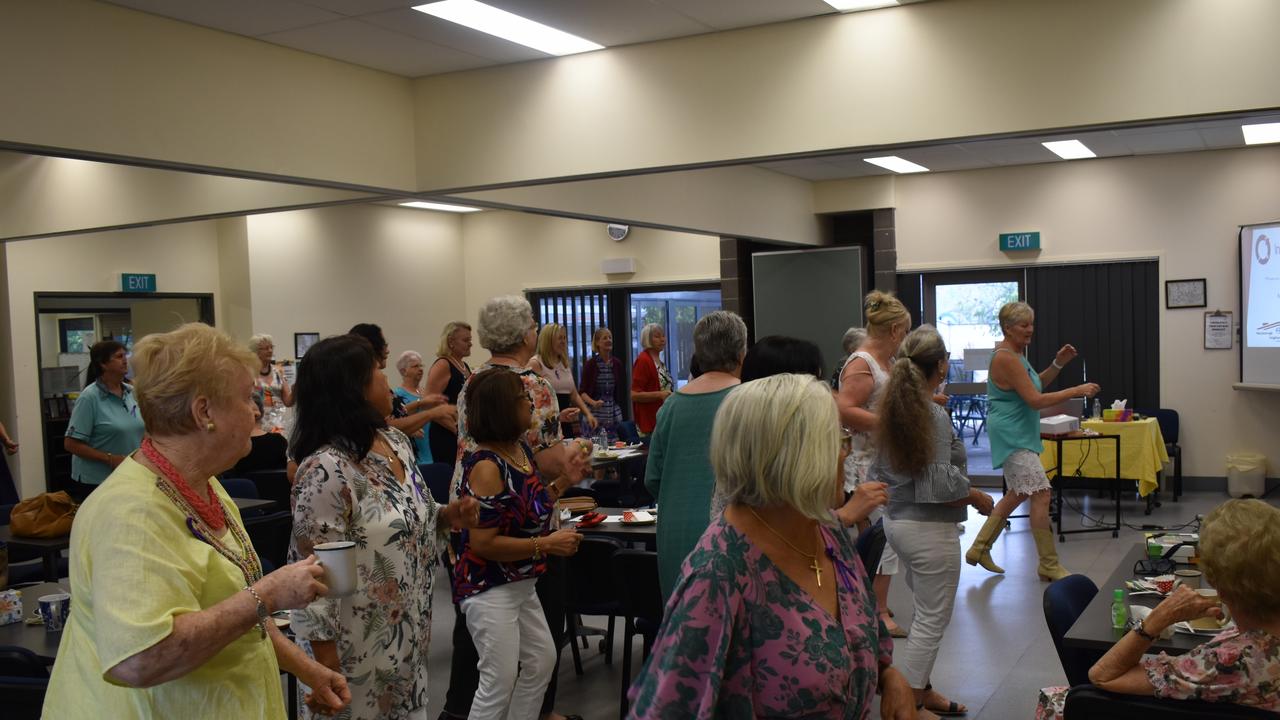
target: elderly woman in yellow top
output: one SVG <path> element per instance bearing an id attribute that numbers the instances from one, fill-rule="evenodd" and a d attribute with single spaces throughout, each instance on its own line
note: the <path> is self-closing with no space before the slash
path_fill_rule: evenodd
<path id="1" fill-rule="evenodd" d="M 327 590 L 319 580 L 322 571 L 312 556 L 263 577 L 260 561 L 246 535 L 237 508 L 213 476 L 231 466 L 249 451 L 254 418 L 253 388 L 259 360 L 222 333 L 202 324 L 187 324 L 173 332 L 148 336 L 135 345 L 133 360 L 137 401 L 149 434 L 137 452 L 124 460 L 81 508 L 72 532 L 70 579 L 73 602 L 43 709 L 44 717 L 71 720 L 82 718 L 284 718 L 286 714 L 279 675 L 283 667 L 315 690 L 307 702 L 313 707 L 337 713 L 350 699 L 344 677 L 309 658 L 281 634 L 269 616 L 275 610 L 301 608 Z"/>

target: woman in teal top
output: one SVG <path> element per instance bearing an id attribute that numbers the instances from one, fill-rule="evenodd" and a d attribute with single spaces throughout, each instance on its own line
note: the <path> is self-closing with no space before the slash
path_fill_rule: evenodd
<path id="1" fill-rule="evenodd" d="M 1061 369 L 1078 354 L 1071 344 L 1063 345 L 1049 367 L 1037 374 L 1024 356 L 1034 331 L 1034 310 L 1024 302 L 1013 302 L 1002 306 L 998 316 L 1005 337 L 996 347 L 992 356 L 988 384 L 989 409 L 987 419 L 994 468 L 1002 468 L 1008 490 L 997 504 L 966 554 L 966 560 L 970 565 L 980 564 L 991 572 L 1004 572 L 990 557 L 990 549 L 1006 523 L 1006 518 L 1026 500 L 1031 499 L 1031 526 L 1039 557 L 1038 574 L 1042 580 L 1057 580 L 1069 574 L 1058 562 L 1049 516 L 1050 484 L 1038 458 L 1043 448 L 1039 432 L 1039 411 L 1075 397 L 1093 397 L 1100 390 L 1097 384 L 1087 383 L 1047 394 L 1041 391 L 1056 379 Z"/>
<path id="2" fill-rule="evenodd" d="M 723 400 L 738 383 L 742 362 L 746 352 L 747 332 L 742 318 L 728 311 L 717 311 L 700 318 L 694 329 L 694 358 L 704 372 L 668 398 L 659 411 L 651 441 L 644 485 L 658 502 L 657 543 L 660 585 L 665 599 L 675 586 L 682 564 L 708 527 L 712 493 L 715 483 L 709 456 L 710 438 L 715 416 Z"/>
<path id="3" fill-rule="evenodd" d="M 90 362 L 87 375 L 88 383 L 76 401 L 64 439 L 64 448 L 72 454 L 70 495 L 82 502 L 124 459 L 141 445 L 145 429 L 135 400 L 132 386 L 123 381 L 129 369 L 125 346 L 115 340 L 104 340 L 90 348 Z"/>

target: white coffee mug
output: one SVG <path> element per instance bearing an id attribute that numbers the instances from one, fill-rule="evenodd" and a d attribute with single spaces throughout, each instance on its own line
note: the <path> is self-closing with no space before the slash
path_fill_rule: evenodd
<path id="1" fill-rule="evenodd" d="M 1202 579 L 1202 572 L 1194 569 L 1178 569 L 1173 573 L 1181 583 L 1192 589 L 1196 589 L 1200 588 Z"/>
<path id="2" fill-rule="evenodd" d="M 313 549 L 318 557 L 318 563 L 325 570 L 321 580 L 328 588 L 327 597 L 346 597 L 352 595 L 357 589 L 356 553 L 354 541 L 337 541 L 315 545 Z"/>

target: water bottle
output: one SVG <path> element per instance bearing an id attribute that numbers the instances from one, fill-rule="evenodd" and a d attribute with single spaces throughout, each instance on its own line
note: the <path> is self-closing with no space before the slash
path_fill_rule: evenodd
<path id="1" fill-rule="evenodd" d="M 1095 397 L 1093 401 L 1092 410 L 1092 419 L 1096 420 L 1102 418 L 1102 410 L 1100 400 L 1099 398 Z"/>
<path id="2" fill-rule="evenodd" d="M 1128 622 L 1128 610 L 1125 598 L 1125 590 L 1118 588 L 1113 592 L 1113 602 L 1111 608 L 1112 627 L 1116 629 L 1123 629 L 1127 628 Z"/>
<path id="3" fill-rule="evenodd" d="M 607 431 L 602 425 L 598 425 L 593 441 L 597 449 L 603 450 L 608 448 L 608 436 Z"/>

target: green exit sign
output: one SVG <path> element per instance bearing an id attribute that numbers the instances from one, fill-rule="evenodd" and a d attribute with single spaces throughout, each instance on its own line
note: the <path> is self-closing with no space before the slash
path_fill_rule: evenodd
<path id="1" fill-rule="evenodd" d="M 123 292 L 130 293 L 152 293 L 156 292 L 156 274 L 149 274 L 123 273 L 121 276 L 121 287 Z"/>
<path id="2" fill-rule="evenodd" d="M 999 234 L 999 242 L 1000 250 L 1004 252 L 1017 251 L 1040 250 L 1040 232 L 1024 232 L 1022 233 L 1005 233 Z"/>

